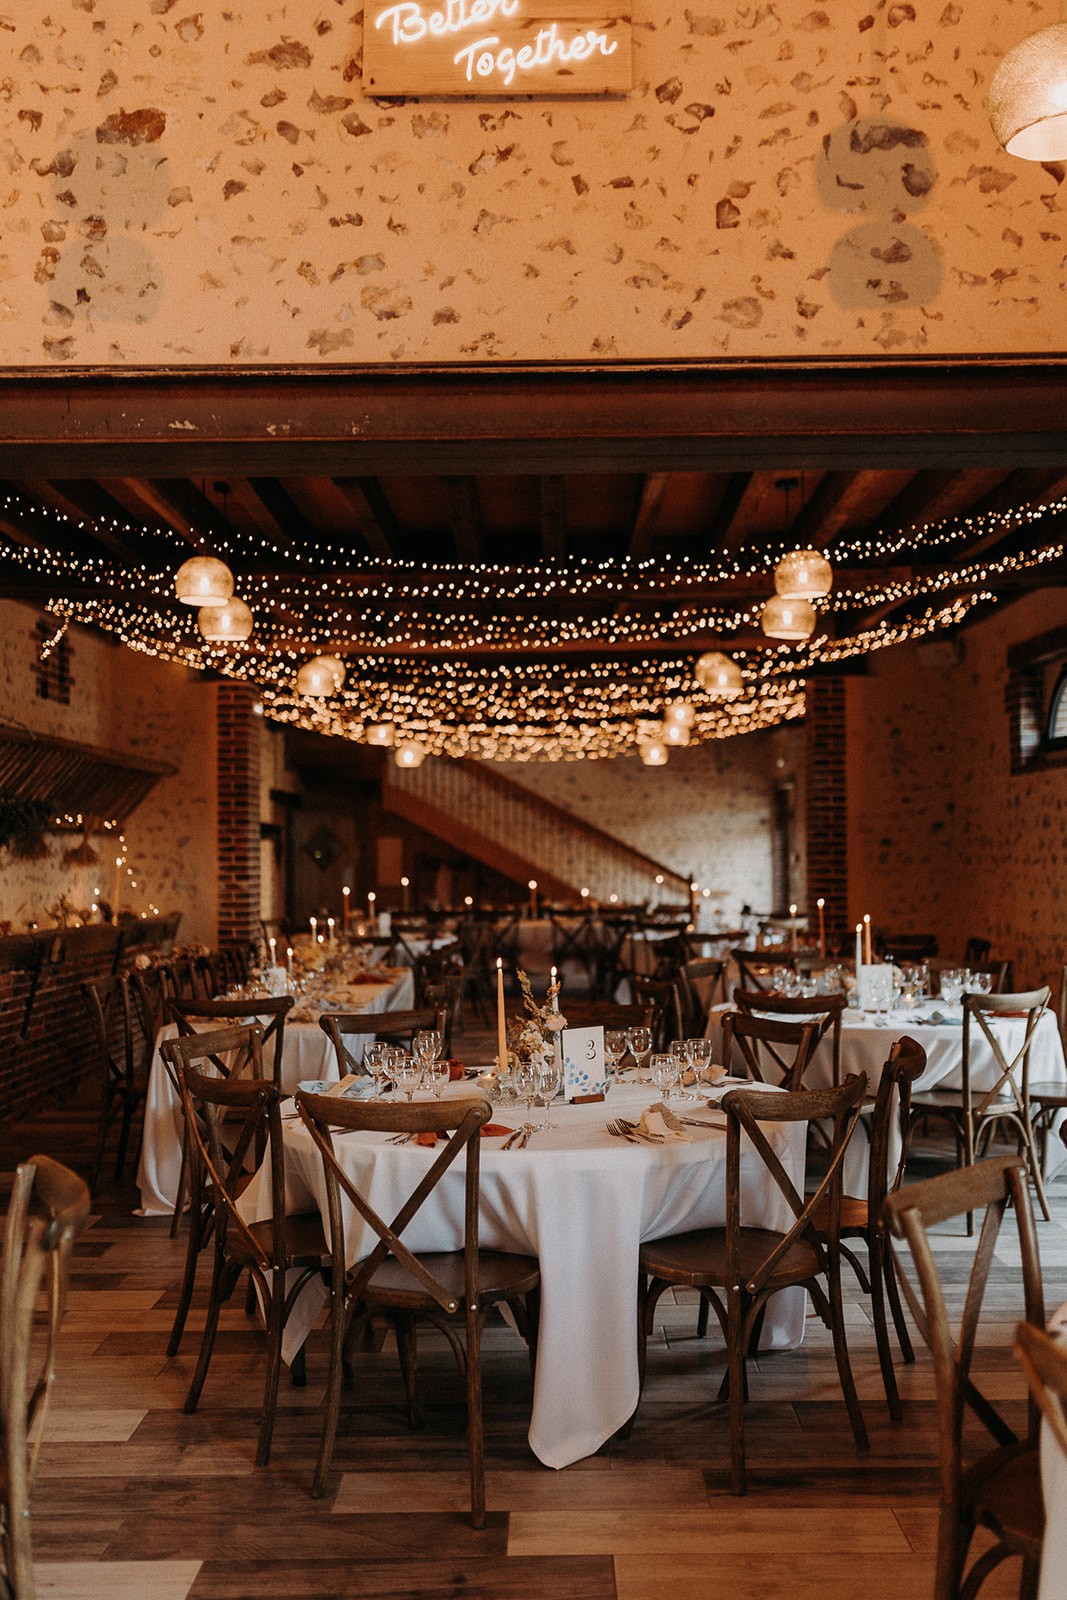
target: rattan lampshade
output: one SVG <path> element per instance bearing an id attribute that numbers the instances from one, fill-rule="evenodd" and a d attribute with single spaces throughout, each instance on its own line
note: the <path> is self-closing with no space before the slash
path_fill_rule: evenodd
<path id="1" fill-rule="evenodd" d="M 253 631 L 254 621 L 250 608 L 240 598 L 233 596 L 220 606 L 203 606 L 198 613 L 198 628 L 203 638 L 209 642 L 239 642 L 248 638 Z"/>
<path id="2" fill-rule="evenodd" d="M 234 582 L 233 575 L 224 562 L 210 556 L 195 556 L 183 563 L 175 574 L 175 593 L 180 602 L 193 606 L 222 607 L 233 594 Z"/>
<path id="3" fill-rule="evenodd" d="M 811 549 L 804 549 L 789 553 L 779 561 L 775 569 L 775 588 L 778 595 L 790 599 L 814 599 L 823 597 L 830 592 L 833 580 L 832 568 L 828 560 L 818 551 Z"/>
<path id="4" fill-rule="evenodd" d="M 298 694 L 310 697 L 323 698 L 337 692 L 343 685 L 346 673 L 343 662 L 335 656 L 326 655 L 313 658 L 301 666 L 296 675 L 295 687 Z"/>
<path id="5" fill-rule="evenodd" d="M 717 651 L 711 651 L 702 655 L 695 664 L 694 675 L 698 684 L 708 695 L 718 698 L 731 698 L 743 693 L 743 680 L 741 670 L 729 656 Z"/>
<path id="6" fill-rule="evenodd" d="M 788 599 L 776 594 L 765 603 L 761 619 L 762 631 L 769 637 L 791 642 L 803 641 L 809 637 L 814 630 L 816 622 L 816 614 L 808 599 Z"/>
<path id="7" fill-rule="evenodd" d="M 1004 56 L 990 83 L 988 109 L 993 131 L 1005 150 L 1014 156 L 1041 162 L 1067 159 L 1067 22 L 1061 21 L 1025 38 Z"/>

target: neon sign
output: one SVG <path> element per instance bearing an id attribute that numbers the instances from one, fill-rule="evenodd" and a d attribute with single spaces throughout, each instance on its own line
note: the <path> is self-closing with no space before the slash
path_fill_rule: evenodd
<path id="1" fill-rule="evenodd" d="M 417 0 L 396 0 L 380 10 L 366 9 L 363 77 L 366 90 L 376 95 L 499 95 L 510 93 L 577 95 L 626 93 L 632 86 L 632 35 L 629 15 L 590 15 L 587 0 L 558 0 L 550 12 L 524 9 L 523 0 L 444 0 L 429 6 Z M 546 0 L 530 0 L 539 9 Z"/>

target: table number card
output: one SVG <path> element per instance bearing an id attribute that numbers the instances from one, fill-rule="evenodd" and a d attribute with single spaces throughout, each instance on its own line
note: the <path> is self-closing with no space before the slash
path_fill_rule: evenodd
<path id="1" fill-rule="evenodd" d="M 607 1072 L 604 1048 L 604 1028 L 597 1026 L 587 1028 L 565 1029 L 560 1034 L 564 1074 L 564 1091 L 567 1102 L 583 1096 L 607 1092 Z"/>

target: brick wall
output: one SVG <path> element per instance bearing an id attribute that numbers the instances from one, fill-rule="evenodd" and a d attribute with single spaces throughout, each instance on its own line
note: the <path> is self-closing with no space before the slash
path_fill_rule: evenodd
<path id="1" fill-rule="evenodd" d="M 828 946 L 832 951 L 849 928 L 848 881 L 846 694 L 844 678 L 821 675 L 809 680 L 807 691 L 806 746 L 807 785 L 806 814 L 807 884 L 812 907 L 820 896 L 824 898 Z"/>
<path id="2" fill-rule="evenodd" d="M 238 944 L 259 939 L 260 930 L 260 722 L 254 711 L 256 696 L 248 687 L 225 679 L 216 688 L 217 762 L 218 944 Z"/>

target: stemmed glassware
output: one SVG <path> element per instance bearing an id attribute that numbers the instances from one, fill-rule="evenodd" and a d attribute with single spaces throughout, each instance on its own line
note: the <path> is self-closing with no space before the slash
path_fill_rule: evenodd
<path id="1" fill-rule="evenodd" d="M 625 1030 L 609 1029 L 605 1031 L 605 1059 L 608 1069 L 609 1077 L 615 1077 L 618 1071 L 619 1064 L 626 1054 L 627 1046 L 627 1035 Z"/>
<path id="2" fill-rule="evenodd" d="M 382 1085 L 388 1074 L 391 1061 L 391 1046 L 381 1041 L 372 1041 L 366 1045 L 363 1060 L 373 1080 L 374 1087 L 373 1100 L 382 1100 Z"/>
<path id="3" fill-rule="evenodd" d="M 523 1058 L 517 1063 L 514 1074 L 514 1081 L 517 1097 L 525 1102 L 527 1112 L 526 1121 L 517 1131 L 527 1139 L 537 1130 L 531 1120 L 533 1107 L 537 1098 L 540 1062 L 538 1058 Z"/>
<path id="4" fill-rule="evenodd" d="M 536 1104 L 544 1109 L 539 1131 L 545 1131 L 553 1128 L 557 1125 L 548 1118 L 548 1109 L 560 1089 L 562 1080 L 562 1071 L 561 1064 L 555 1052 L 544 1052 L 536 1063 L 536 1072 L 537 1084 L 535 1098 Z"/>
<path id="5" fill-rule="evenodd" d="M 413 1042 L 413 1054 L 420 1064 L 424 1081 L 435 1099 L 440 1099 L 441 1090 L 448 1081 L 448 1071 L 447 1064 L 439 1060 L 444 1037 L 439 1029 L 425 1029 L 416 1032 Z"/>
<path id="6" fill-rule="evenodd" d="M 713 1049 L 712 1040 L 702 1037 L 694 1037 L 686 1040 L 685 1045 L 688 1062 L 693 1071 L 698 1083 L 706 1086 L 706 1075 L 712 1063 Z"/>
<path id="7" fill-rule="evenodd" d="M 414 1093 L 422 1081 L 422 1063 L 415 1057 L 401 1047 L 391 1047 L 391 1066 L 394 1080 L 404 1092 L 409 1103 L 413 1100 Z"/>
<path id="8" fill-rule="evenodd" d="M 653 1041 L 651 1030 L 646 1027 L 635 1027 L 627 1030 L 627 1040 L 630 1051 L 636 1062 L 639 1072 L 643 1073 L 647 1064 L 652 1049 Z"/>
<path id="9" fill-rule="evenodd" d="M 682 1063 L 680 1058 L 668 1052 L 651 1053 L 650 1060 L 651 1081 L 659 1088 L 661 1097 L 665 1105 L 669 1101 L 670 1093 L 678 1079 Z"/>
<path id="10" fill-rule="evenodd" d="M 685 1074 L 691 1065 L 686 1040 L 679 1039 L 671 1042 L 670 1053 L 675 1059 L 677 1064 L 676 1087 L 677 1099 L 685 1101 L 695 1101 L 697 1097 L 685 1084 Z"/>

